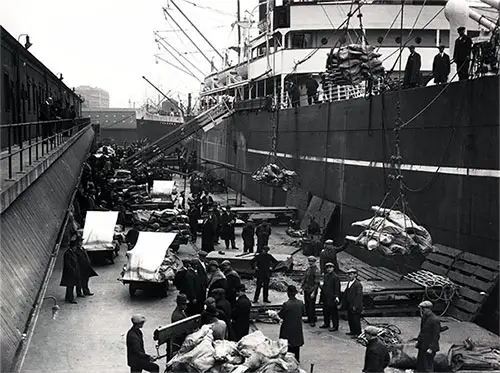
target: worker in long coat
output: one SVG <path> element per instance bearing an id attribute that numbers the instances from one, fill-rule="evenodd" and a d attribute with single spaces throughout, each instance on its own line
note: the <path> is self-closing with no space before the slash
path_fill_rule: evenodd
<path id="1" fill-rule="evenodd" d="M 319 328 L 329 328 L 330 331 L 337 331 L 339 326 L 338 304 L 340 304 L 341 290 L 341 286 L 340 279 L 335 272 L 333 263 L 327 263 L 326 266 L 327 271 L 326 271 L 322 288 L 321 298 L 323 303 L 323 309 L 324 323 Z M 331 329 L 330 326 L 330 320 L 331 322 Z"/>
<path id="2" fill-rule="evenodd" d="M 193 308 L 193 303 L 197 303 L 196 290 L 196 273 L 192 270 L 190 262 L 187 260 L 183 260 L 183 266 L 175 275 L 173 283 L 179 291 L 179 293 L 186 295 L 189 302 L 189 306 L 185 312 L 190 316 L 196 314 Z"/>
<path id="3" fill-rule="evenodd" d="M 231 313 L 232 324 L 233 328 L 234 336 L 234 341 L 238 341 L 249 333 L 250 321 L 251 302 L 244 292 L 246 292 L 246 288 L 244 284 L 240 284 L 238 288 L 236 293 L 237 299 Z"/>
<path id="4" fill-rule="evenodd" d="M 255 227 L 253 223 L 252 219 L 248 219 L 248 220 L 242 230 L 241 236 L 243 241 L 243 249 L 244 253 L 253 253 L 253 249 L 255 244 L 254 234 L 255 236 Z"/>
<path id="5" fill-rule="evenodd" d="M 325 263 L 333 263 L 335 267 L 335 272 L 339 273 L 340 270 L 337 258 L 337 254 L 345 249 L 348 245 L 348 240 L 341 246 L 337 248 L 334 244 L 334 240 L 329 239 L 324 242 L 324 249 L 320 253 L 320 269 L 323 274 L 326 270 Z"/>
<path id="6" fill-rule="evenodd" d="M 80 271 L 80 283 L 76 287 L 76 292 L 78 297 L 89 296 L 93 295 L 89 289 L 89 281 L 90 277 L 99 276 L 93 268 L 89 257 L 82 245 L 82 240 L 81 236 L 77 235 L 74 240 L 70 243 L 75 246 L 75 252 L 78 259 L 78 263 Z"/>
<path id="7" fill-rule="evenodd" d="M 206 297 L 208 285 L 208 278 L 206 269 L 204 263 L 199 259 L 193 259 L 191 263 L 192 267 L 196 270 L 195 290 L 197 302 L 195 307 L 192 307 L 196 310 L 196 314 L 200 314 L 203 310 L 204 304 Z M 200 258 L 202 253 L 205 253 L 200 251 Z"/>
<path id="8" fill-rule="evenodd" d="M 465 27 L 460 26 L 457 30 L 460 36 L 456 39 L 455 43 L 453 59 L 456 65 L 459 80 L 467 80 L 469 76 L 470 59 L 470 55 L 472 50 L 472 41 L 470 37 L 466 35 L 465 31 Z"/>
<path id="9" fill-rule="evenodd" d="M 448 76 L 450 72 L 450 59 L 448 55 L 444 51 L 444 46 L 439 46 L 439 53 L 434 57 L 433 64 L 433 70 L 432 70 L 435 84 L 439 84 L 446 83 L 448 79 Z"/>
<path id="10" fill-rule="evenodd" d="M 77 303 L 74 299 L 74 291 L 75 287 L 80 285 L 81 279 L 80 268 L 78 262 L 78 255 L 76 252 L 76 248 L 74 245 L 70 245 L 64 254 L 63 259 L 63 267 L 62 276 L 61 280 L 60 285 L 66 287 L 65 302 L 76 304 Z"/>
<path id="11" fill-rule="evenodd" d="M 178 293 L 176 300 L 177 305 L 173 312 L 171 316 L 171 324 L 184 319 L 188 317 L 186 313 L 186 309 L 188 306 L 188 302 L 186 294 Z M 186 334 L 182 334 L 184 335 L 179 335 L 172 338 L 172 353 L 175 354 L 180 348 L 185 340 Z"/>
<path id="12" fill-rule="evenodd" d="M 357 270 L 354 268 L 350 268 L 347 272 L 349 276 L 349 280 L 346 288 L 344 292 L 343 305 L 347 312 L 348 322 L 350 331 L 346 334 L 356 338 L 361 332 L 361 316 L 363 309 L 363 288 L 361 282 L 357 278 Z"/>
<path id="13" fill-rule="evenodd" d="M 421 65 L 421 56 L 416 52 L 414 46 L 409 46 L 410 53 L 406 65 L 405 69 L 404 82 L 404 88 L 412 88 L 417 87 L 421 85 L 421 71 L 420 73 Z"/>
<path id="14" fill-rule="evenodd" d="M 364 333 L 366 338 L 368 342 L 366 346 L 364 365 L 362 372 L 367 373 L 383 373 L 385 368 L 389 365 L 390 361 L 390 356 L 387 348 L 383 342 L 378 338 L 378 336 L 380 329 L 374 326 L 369 325 L 364 329 Z"/>
<path id="15" fill-rule="evenodd" d="M 195 243 L 197 238 L 198 226 L 199 225 L 198 220 L 200 219 L 201 215 L 199 209 L 199 207 L 195 205 L 192 205 L 188 213 L 190 230 L 191 234 L 191 240 L 194 244 Z"/>
<path id="16" fill-rule="evenodd" d="M 236 218 L 230 210 L 231 206 L 227 206 L 225 211 L 221 214 L 220 219 L 220 237 L 225 241 L 225 245 L 227 250 L 229 249 L 229 243 L 231 243 L 231 248 L 235 250 L 237 249 L 235 243 L 235 228 Z"/>
<path id="17" fill-rule="evenodd" d="M 309 256 L 308 259 L 309 266 L 306 270 L 303 278 L 301 283 L 301 287 L 304 294 L 304 300 L 307 318 L 308 323 L 314 328 L 316 321 L 315 309 L 316 299 L 320 283 L 320 273 L 318 268 L 316 264 L 316 258 L 313 256 Z"/>
<path id="18" fill-rule="evenodd" d="M 236 296 L 237 290 L 241 284 L 241 279 L 238 273 L 233 269 L 229 260 L 226 260 L 221 263 L 221 269 L 227 280 L 226 295 L 227 300 L 230 302 L 231 306 L 234 306 L 236 300 Z"/>
<path id="19" fill-rule="evenodd" d="M 417 338 L 416 348 L 418 349 L 417 360 L 417 365 L 416 372 L 420 373 L 423 372 L 434 372 L 434 359 L 436 354 L 440 348 L 439 343 L 441 327 L 439 319 L 432 311 L 433 304 L 429 301 L 424 301 L 419 304 L 419 307 L 421 315 L 421 323 L 420 332 Z"/>
<path id="20" fill-rule="evenodd" d="M 206 219 L 204 223 L 203 222 L 202 235 L 202 250 L 208 253 L 214 250 L 215 231 L 214 222 L 212 216 L 210 218 Z"/>
<path id="21" fill-rule="evenodd" d="M 256 232 L 255 232 L 257 236 L 257 253 L 261 253 L 263 246 L 268 246 L 269 238 L 271 234 L 271 228 L 267 220 L 263 220 L 257 227 Z"/>
<path id="22" fill-rule="evenodd" d="M 302 317 L 304 310 L 304 303 L 296 298 L 297 290 L 294 285 L 289 285 L 287 289 L 288 300 L 283 305 L 278 315 L 282 320 L 279 336 L 280 339 L 286 339 L 288 342 L 288 352 L 293 353 L 298 361 L 300 361 L 300 348 L 304 343 Z"/>

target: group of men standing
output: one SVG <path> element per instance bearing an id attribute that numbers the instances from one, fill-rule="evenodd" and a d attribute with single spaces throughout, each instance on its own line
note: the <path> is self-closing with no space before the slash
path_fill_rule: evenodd
<path id="1" fill-rule="evenodd" d="M 440 84 L 447 83 L 449 78 L 451 63 L 455 63 L 459 80 L 467 80 L 469 76 L 470 61 L 472 49 L 472 41 L 470 37 L 466 35 L 464 26 L 457 29 L 459 36 L 455 42 L 453 60 L 451 62 L 449 55 L 444 52 L 445 46 L 438 46 L 439 52 L 434 58 L 432 68 L 433 79 L 436 84 Z M 422 85 L 421 66 L 421 58 L 420 54 L 416 52 L 414 46 L 409 46 L 410 54 L 406 64 L 403 84 L 405 88 L 413 88 Z"/>

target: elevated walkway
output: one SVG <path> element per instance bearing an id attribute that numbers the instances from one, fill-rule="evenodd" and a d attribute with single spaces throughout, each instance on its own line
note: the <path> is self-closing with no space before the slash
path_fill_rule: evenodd
<path id="1" fill-rule="evenodd" d="M 128 166 L 138 169 L 145 167 L 147 163 L 158 160 L 167 155 L 170 150 L 183 141 L 187 141 L 200 130 L 207 131 L 217 125 L 225 118 L 233 113 L 233 109 L 230 108 L 227 101 L 223 101 L 200 114 L 185 124 L 172 131 L 126 159 L 125 161 Z"/>
<path id="2" fill-rule="evenodd" d="M 1 125 L 2 133 L 10 138 L 0 155 L 0 224 L 1 228 L 0 243 L 0 263 L 2 263 L 2 283 L 0 287 L 0 339 L 2 350 L 0 371 L 6 372 L 16 371 L 16 363 L 22 361 L 45 291 L 48 279 L 52 271 L 64 230 L 69 206 L 72 202 L 79 180 L 83 163 L 86 159 L 94 138 L 94 132 L 88 119 Z"/>

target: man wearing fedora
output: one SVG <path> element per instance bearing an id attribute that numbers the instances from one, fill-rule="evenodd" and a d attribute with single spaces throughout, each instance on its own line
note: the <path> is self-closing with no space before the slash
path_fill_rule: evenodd
<path id="1" fill-rule="evenodd" d="M 246 290 L 246 286 L 244 284 L 240 284 L 240 285 L 237 289 L 236 295 L 237 299 L 231 313 L 234 341 L 238 341 L 242 338 L 249 333 L 250 319 L 251 303 L 249 299 L 245 294 Z"/>
<path id="2" fill-rule="evenodd" d="M 448 55 L 444 51 L 444 46 L 440 45 L 439 48 L 439 53 L 434 57 L 433 64 L 433 68 L 432 70 L 435 84 L 442 84 L 447 82 L 450 71 L 450 59 Z"/>
<path id="3" fill-rule="evenodd" d="M 432 311 L 433 304 L 429 301 L 422 301 L 419 305 L 421 316 L 421 323 L 420 332 L 417 338 L 416 348 L 418 349 L 417 360 L 417 365 L 416 372 L 434 372 L 434 358 L 439 349 L 439 343 L 441 327 L 439 319 Z"/>
<path id="4" fill-rule="evenodd" d="M 81 236 L 78 234 L 70 244 L 75 246 L 75 253 L 78 259 L 78 265 L 80 269 L 80 281 L 76 288 L 76 292 L 78 297 L 91 296 L 94 294 L 89 291 L 89 281 L 90 277 L 98 276 L 98 275 L 93 268 L 89 257 L 82 245 L 83 240 Z"/>
<path id="5" fill-rule="evenodd" d="M 380 329 L 374 326 L 370 325 L 364 329 L 365 337 L 367 340 L 365 355 L 364 366 L 362 372 L 369 373 L 383 373 L 385 368 L 389 365 L 390 361 L 390 356 L 386 346 L 378 337 L 379 332 L 380 334 Z"/>
<path id="6" fill-rule="evenodd" d="M 470 54 L 472 50 L 472 41 L 470 37 L 466 35 L 465 31 L 465 27 L 462 26 L 457 29 L 459 36 L 456 40 L 455 43 L 453 58 L 456 65 L 459 80 L 467 80 L 469 76 Z"/>
<path id="7" fill-rule="evenodd" d="M 145 353 L 142 329 L 146 320 L 146 318 L 142 315 L 135 315 L 131 317 L 132 327 L 128 332 L 126 337 L 127 355 L 127 362 L 131 373 L 139 373 L 143 370 L 150 372 L 159 372 L 159 366 L 154 362 L 156 358 Z"/>
<path id="8" fill-rule="evenodd" d="M 189 303 L 186 294 L 178 293 L 176 300 L 176 307 L 173 312 L 171 316 L 171 322 L 174 323 L 181 320 L 187 318 L 186 311 L 188 303 Z M 180 335 L 173 338 L 171 344 L 172 342 L 172 353 L 175 354 L 180 348 L 185 339 L 186 335 Z"/>
<path id="9" fill-rule="evenodd" d="M 304 303 L 300 300 L 296 298 L 298 291 L 294 285 L 289 285 L 287 289 L 288 300 L 283 304 L 281 309 L 277 315 L 282 319 L 279 336 L 280 339 L 286 339 L 288 342 L 288 351 L 294 354 L 297 361 L 300 361 L 300 348 L 304 343 L 303 329 L 302 322 L 302 317 L 304 309 Z"/>

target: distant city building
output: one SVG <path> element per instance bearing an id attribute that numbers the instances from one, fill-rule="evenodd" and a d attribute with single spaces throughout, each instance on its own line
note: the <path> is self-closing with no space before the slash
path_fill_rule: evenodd
<path id="1" fill-rule="evenodd" d="M 109 108 L 109 93 L 103 89 L 96 87 L 84 86 L 80 86 L 76 88 L 76 92 L 82 96 L 85 100 L 83 104 L 83 109 L 91 110 L 99 108 Z"/>

